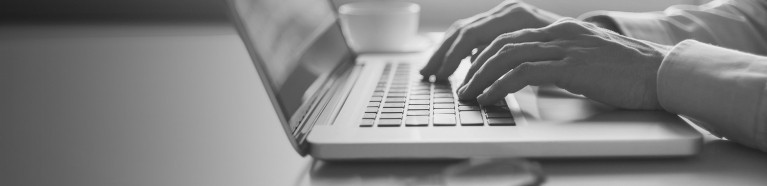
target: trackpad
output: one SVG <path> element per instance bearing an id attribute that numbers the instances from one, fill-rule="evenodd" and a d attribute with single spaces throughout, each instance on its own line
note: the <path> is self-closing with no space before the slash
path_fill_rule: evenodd
<path id="1" fill-rule="evenodd" d="M 526 120 L 529 122 L 542 121 L 558 123 L 581 122 L 639 122 L 667 120 L 671 114 L 663 111 L 650 111 L 621 109 L 603 104 L 580 95 L 573 94 L 565 90 L 552 85 L 553 86 L 529 86 L 514 94 Z"/>

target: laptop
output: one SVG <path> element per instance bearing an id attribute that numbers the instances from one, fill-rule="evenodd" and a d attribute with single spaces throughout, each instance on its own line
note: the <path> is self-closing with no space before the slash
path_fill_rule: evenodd
<path id="1" fill-rule="evenodd" d="M 327 160 L 372 159 L 427 159 L 486 157 L 617 157 L 686 156 L 695 154 L 700 150 L 702 135 L 676 115 L 661 111 L 638 111 L 617 109 L 552 86 L 528 87 L 493 105 L 480 105 L 472 101 L 458 101 L 455 92 L 467 69 L 465 64 L 446 82 L 434 82 L 423 78 L 417 73 L 426 62 L 432 51 L 402 54 L 357 54 L 347 45 L 342 27 L 331 3 L 323 0 L 228 0 L 229 11 L 236 28 L 246 47 L 276 111 L 286 134 L 299 154 Z"/>

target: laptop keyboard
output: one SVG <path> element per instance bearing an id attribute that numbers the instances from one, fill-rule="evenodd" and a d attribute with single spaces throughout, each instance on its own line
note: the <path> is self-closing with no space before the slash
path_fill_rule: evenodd
<path id="1" fill-rule="evenodd" d="M 407 63 L 388 63 L 384 69 L 366 109 L 359 127 L 418 127 L 481 126 L 514 126 L 516 125 L 504 100 L 491 106 L 481 106 L 474 101 L 458 101 L 450 82 L 436 82 L 424 81 L 419 74 L 411 72 L 411 66 Z"/>

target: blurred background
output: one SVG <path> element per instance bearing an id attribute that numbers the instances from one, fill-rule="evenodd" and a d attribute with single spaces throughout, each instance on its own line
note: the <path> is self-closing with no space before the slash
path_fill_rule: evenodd
<path id="1" fill-rule="evenodd" d="M 0 23 L 53 22 L 112 22 L 116 21 L 163 22 L 191 21 L 220 22 L 227 21 L 224 0 L 132 0 L 128 1 L 120 0 L 5 0 L 0 2 Z M 637 12 L 655 11 L 662 10 L 669 6 L 677 4 L 701 4 L 709 0 L 644 0 L 640 1 L 632 0 L 526 0 L 528 3 L 561 15 L 574 17 L 586 12 L 594 10 L 611 10 Z M 503 0 L 408 0 L 422 5 L 421 18 L 422 28 L 432 31 L 432 29 L 444 29 L 457 19 L 467 17 L 486 10 L 495 6 Z M 361 0 L 332 0 L 336 6 Z"/>

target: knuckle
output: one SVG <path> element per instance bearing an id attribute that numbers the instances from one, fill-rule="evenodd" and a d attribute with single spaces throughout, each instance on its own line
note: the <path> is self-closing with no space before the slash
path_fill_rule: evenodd
<path id="1" fill-rule="evenodd" d="M 588 56 L 589 54 L 589 52 L 583 48 L 578 47 L 568 48 L 567 51 L 568 57 L 571 59 L 567 61 L 573 62 L 577 62 L 578 60 L 576 59 L 581 59 Z"/>
<path id="2" fill-rule="evenodd" d="M 463 18 L 465 19 L 460 19 L 455 21 L 451 26 L 451 27 L 460 28 L 466 25 L 469 21 L 468 19 L 470 18 Z"/>
<path id="3" fill-rule="evenodd" d="M 564 17 L 566 18 L 561 18 L 554 22 L 556 24 L 567 22 L 573 22 L 575 19 L 568 17 Z"/>
<path id="4" fill-rule="evenodd" d="M 551 30 L 552 30 L 558 33 L 563 34 L 583 33 L 589 29 L 580 22 L 575 20 L 564 20 L 566 21 L 561 21 L 557 23 L 551 25 Z"/>
<path id="5" fill-rule="evenodd" d="M 529 28 L 525 28 L 527 29 L 522 29 L 518 31 L 514 32 L 515 36 L 529 35 L 537 34 L 539 33 L 539 29 Z"/>
<path id="6" fill-rule="evenodd" d="M 506 33 L 501 34 L 494 40 L 499 41 L 501 41 L 509 39 L 514 38 L 515 34 L 515 32 L 508 32 Z"/>
<path id="7" fill-rule="evenodd" d="M 498 53 L 501 54 L 505 54 L 514 51 L 520 45 L 513 43 L 509 43 L 511 44 L 506 44 L 500 49 Z"/>
<path id="8" fill-rule="evenodd" d="M 478 27 L 470 26 L 466 26 L 462 28 L 461 28 L 459 32 L 460 36 L 465 37 L 471 37 L 476 32 L 477 28 Z"/>
<path id="9" fill-rule="evenodd" d="M 530 62 L 526 62 L 522 63 L 512 70 L 517 71 L 514 73 L 516 76 L 516 78 L 521 78 L 526 77 L 530 74 L 533 67 L 533 64 Z"/>

